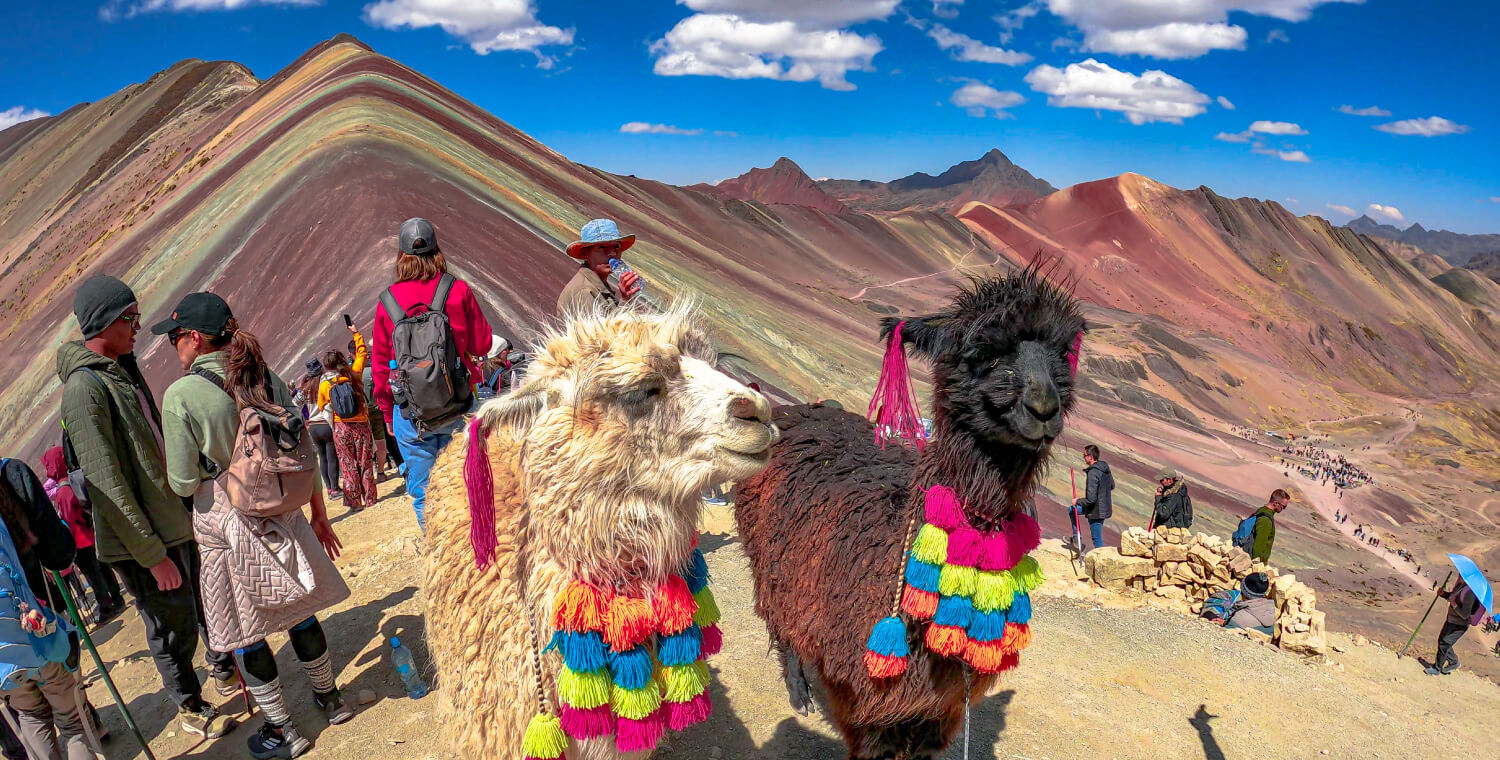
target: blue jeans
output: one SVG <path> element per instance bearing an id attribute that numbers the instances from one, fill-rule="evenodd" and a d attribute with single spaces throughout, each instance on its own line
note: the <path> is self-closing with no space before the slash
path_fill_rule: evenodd
<path id="1" fill-rule="evenodd" d="M 1090 532 L 1094 548 L 1098 548 L 1103 546 L 1103 531 L 1104 519 L 1098 519 L 1088 518 Z M 1070 507 L 1069 514 L 1070 520 L 1082 515 L 1082 510 L 1076 506 Z"/>
<path id="2" fill-rule="evenodd" d="M 419 434 L 413 423 L 402 415 L 399 410 L 393 410 L 393 426 L 399 449 L 405 462 L 405 483 L 407 492 L 411 496 L 416 517 L 420 527 L 425 531 L 425 498 L 431 469 L 438 455 L 463 425 L 462 418 L 436 431 L 425 434 Z"/>

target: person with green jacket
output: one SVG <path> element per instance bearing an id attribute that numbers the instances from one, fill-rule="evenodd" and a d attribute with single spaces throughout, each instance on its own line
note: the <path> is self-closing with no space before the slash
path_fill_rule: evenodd
<path id="1" fill-rule="evenodd" d="M 1275 517 L 1289 506 L 1290 497 L 1287 491 L 1277 488 L 1271 495 L 1267 504 L 1254 513 L 1256 520 L 1252 532 L 1251 557 L 1264 563 L 1269 563 L 1269 558 L 1274 544 L 1276 532 Z"/>
<path id="2" fill-rule="evenodd" d="M 149 646 L 166 688 L 177 705 L 183 731 L 207 738 L 219 737 L 236 725 L 203 699 L 193 661 L 203 619 L 198 591 L 199 561 L 188 508 L 169 486 L 159 412 L 133 354 L 141 316 L 135 295 L 125 283 L 106 274 L 87 279 L 75 293 L 74 310 L 84 339 L 63 344 L 58 351 L 56 368 L 63 387 L 60 419 L 87 481 L 88 500 L 93 511 L 98 559 L 110 564 L 132 596 L 145 624 Z M 234 687 L 233 660 L 228 654 L 207 650 L 210 667 L 221 686 Z"/>

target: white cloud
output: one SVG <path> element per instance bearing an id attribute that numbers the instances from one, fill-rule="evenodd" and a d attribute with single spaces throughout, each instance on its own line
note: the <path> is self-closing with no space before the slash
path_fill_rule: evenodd
<path id="1" fill-rule="evenodd" d="M 1310 158 L 1303 150 L 1282 150 L 1273 148 L 1261 143 L 1257 143 L 1251 147 L 1251 152 L 1256 154 L 1273 156 L 1283 161 L 1302 163 L 1307 163 L 1312 162 Z"/>
<path id="2" fill-rule="evenodd" d="M 1346 104 L 1340 106 L 1337 110 L 1342 113 L 1352 115 L 1361 116 L 1384 117 L 1390 116 L 1391 112 L 1377 106 L 1373 106 L 1365 108 L 1358 109 Z"/>
<path id="3" fill-rule="evenodd" d="M 1200 56 L 1212 50 L 1244 49 L 1247 36 L 1245 28 L 1227 23 L 1230 12 L 1243 12 L 1293 22 L 1307 20 L 1314 8 L 1327 2 L 1363 2 L 1358 0 L 1070 0 L 1045 0 L 1049 10 L 1084 33 L 1084 49 L 1121 54 L 1138 54 L 1163 58 L 1186 58 Z"/>
<path id="4" fill-rule="evenodd" d="M 1130 122 L 1137 125 L 1158 121 L 1181 124 L 1183 119 L 1205 113 L 1209 98 L 1188 83 L 1158 70 L 1149 70 L 1137 75 L 1115 69 L 1091 58 L 1079 63 L 1070 64 L 1061 70 L 1048 64 L 1039 66 L 1026 75 L 1025 80 L 1033 90 L 1047 94 L 1049 106 L 1118 111 L 1123 113 Z"/>
<path id="5" fill-rule="evenodd" d="M 620 128 L 620 133 L 633 134 L 659 134 L 695 136 L 703 134 L 704 130 L 700 128 L 692 129 L 686 129 L 671 125 L 636 121 L 623 124 Z"/>
<path id="6" fill-rule="evenodd" d="M 1202 24 L 1174 22 L 1144 29 L 1130 29 L 1120 30 L 1100 29 L 1085 33 L 1085 47 L 1089 50 L 1123 55 L 1136 54 L 1165 59 L 1196 58 L 1212 50 L 1240 50 L 1245 48 L 1247 33 L 1243 27 L 1219 23 Z"/>
<path id="7" fill-rule="evenodd" d="M 1358 216 L 1359 212 L 1353 208 L 1345 205 L 1330 203 L 1325 204 L 1329 209 L 1344 215 L 1352 217 Z"/>
<path id="8" fill-rule="evenodd" d="M 550 68 L 554 61 L 537 50 L 543 46 L 572 44 L 574 31 L 544 24 L 537 19 L 535 3 L 531 0 L 381 0 L 363 7 L 363 18 L 371 25 L 387 29 L 415 29 L 436 26 L 453 36 L 464 40 L 474 52 L 483 55 L 496 51 L 530 51 L 536 54 L 540 68 Z"/>
<path id="9" fill-rule="evenodd" d="M 124 18 L 130 18 L 140 14 L 161 11 L 175 12 L 188 11 L 218 11 L 233 10 L 256 5 L 312 6 L 321 4 L 321 0 L 134 0 L 111 0 L 99 9 L 99 16 L 106 21 L 113 21 Z"/>
<path id="10" fill-rule="evenodd" d="M 928 31 L 929 36 L 943 49 L 953 51 L 952 55 L 956 60 L 1013 65 L 1029 62 L 1033 57 L 1027 53 L 1007 50 L 986 44 L 965 35 L 953 31 L 941 24 L 934 24 Z"/>
<path id="11" fill-rule="evenodd" d="M 840 2 L 809 3 L 804 0 L 678 0 L 684 5 L 701 12 L 680 21 L 649 49 L 656 57 L 654 73 L 665 76 L 700 75 L 737 79 L 760 78 L 798 82 L 817 81 L 830 90 L 853 90 L 845 75 L 852 70 L 873 70 L 872 58 L 884 48 L 877 36 L 862 35 L 840 28 L 844 25 L 888 17 L 900 0 L 844 0 Z"/>
<path id="12" fill-rule="evenodd" d="M 1390 221 L 1403 222 L 1406 220 L 1397 207 L 1372 203 L 1367 208 L 1367 213 Z"/>
<path id="13" fill-rule="evenodd" d="M 1277 28 L 1269 31 L 1265 39 L 1266 43 L 1270 43 L 1281 42 L 1285 43 L 1290 42 L 1289 34 L 1281 29 Z"/>
<path id="14" fill-rule="evenodd" d="M 1235 105 L 1227 98 L 1221 95 L 1216 98 L 1218 105 L 1227 110 L 1235 110 Z"/>
<path id="15" fill-rule="evenodd" d="M 1002 43 L 1009 43 L 1017 31 L 1031 18 L 1037 15 L 1044 7 L 1042 0 L 1034 0 L 994 17 L 994 21 L 1001 27 L 999 38 Z"/>
<path id="16" fill-rule="evenodd" d="M 1236 133 L 1221 132 L 1215 135 L 1214 139 L 1225 142 L 1234 143 L 1248 143 L 1252 138 L 1252 133 L 1248 131 Z"/>
<path id="17" fill-rule="evenodd" d="M 50 113 L 36 109 L 18 106 L 0 110 L 0 130 L 6 129 L 17 124 L 49 116 Z"/>
<path id="18" fill-rule="evenodd" d="M 1433 116 L 1420 119 L 1409 119 L 1379 125 L 1374 128 L 1384 132 L 1398 135 L 1432 137 L 1460 134 L 1468 132 L 1470 128 L 1466 125 L 1458 124 L 1442 117 Z"/>
<path id="19" fill-rule="evenodd" d="M 957 17 L 959 12 L 958 7 L 962 5 L 965 0 L 932 0 L 932 11 L 934 16 L 949 19 Z"/>
<path id="20" fill-rule="evenodd" d="M 1274 135 L 1306 135 L 1307 131 L 1295 123 L 1259 120 L 1252 123 L 1249 128 L 1250 132 Z"/>
<path id="21" fill-rule="evenodd" d="M 1001 91 L 980 82 L 969 82 L 953 93 L 950 100 L 954 105 L 965 108 L 971 116 L 982 117 L 991 112 L 998 118 L 1009 118 L 1010 114 L 1004 110 L 1025 103 L 1025 97 L 1013 91 Z"/>

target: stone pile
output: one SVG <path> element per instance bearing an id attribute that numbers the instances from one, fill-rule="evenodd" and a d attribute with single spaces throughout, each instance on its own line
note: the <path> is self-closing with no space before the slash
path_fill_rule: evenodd
<path id="1" fill-rule="evenodd" d="M 1118 591 L 1132 590 L 1154 595 L 1179 612 L 1195 615 L 1201 612 L 1204 600 L 1219 590 L 1238 589 L 1241 579 L 1254 572 L 1264 572 L 1271 580 L 1270 596 L 1277 608 L 1277 621 L 1272 639 L 1280 648 L 1303 654 L 1325 654 L 1327 649 L 1324 613 L 1316 609 L 1315 592 L 1292 576 L 1258 562 L 1223 538 L 1176 528 L 1158 528 L 1151 532 L 1135 526 L 1122 533 L 1120 548 L 1102 547 L 1084 555 L 1088 577 L 1103 588 Z"/>

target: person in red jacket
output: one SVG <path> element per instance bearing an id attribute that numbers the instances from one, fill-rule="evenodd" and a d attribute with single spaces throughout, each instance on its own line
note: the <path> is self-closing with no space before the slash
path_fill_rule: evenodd
<path id="1" fill-rule="evenodd" d="M 424 507 L 429 473 L 437 455 L 462 424 L 462 417 L 437 430 L 421 432 L 395 408 L 389 382 L 394 321 L 377 302 L 372 333 L 372 375 L 375 397 L 405 462 L 405 481 L 419 525 L 425 529 Z M 434 296 L 440 279 L 447 271 L 445 256 L 438 246 L 435 230 L 429 220 L 413 217 L 402 224 L 399 231 L 395 282 L 389 289 L 398 304 L 407 315 L 420 313 Z M 492 331 L 468 284 L 457 278 L 442 307 L 450 322 L 456 345 L 468 370 L 471 384 L 480 378 L 476 358 L 485 356 L 491 348 Z"/>
<path id="2" fill-rule="evenodd" d="M 85 576 L 94 590 L 97 603 L 95 626 L 101 626 L 123 613 L 125 606 L 118 582 L 112 571 L 98 562 L 93 531 L 89 524 L 82 504 L 69 484 L 63 446 L 54 446 L 44 452 L 42 462 L 47 478 L 43 487 L 51 500 L 57 513 L 73 535 L 77 549 L 74 564 Z"/>

